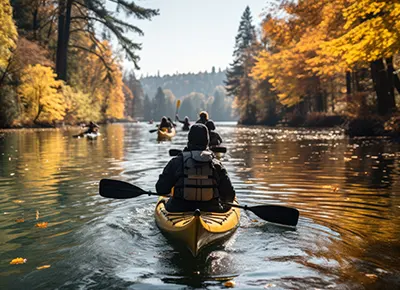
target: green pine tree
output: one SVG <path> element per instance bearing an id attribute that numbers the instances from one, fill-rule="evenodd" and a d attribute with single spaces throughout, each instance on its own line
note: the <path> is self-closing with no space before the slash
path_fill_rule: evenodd
<path id="1" fill-rule="evenodd" d="M 255 28 L 252 23 L 252 18 L 249 6 L 247 6 L 241 18 L 237 35 L 235 39 L 235 45 L 233 55 L 234 59 L 227 71 L 225 84 L 228 95 L 234 96 L 239 106 L 240 121 L 244 123 L 256 123 L 256 106 L 252 97 L 254 84 L 250 74 L 255 61 L 254 58 L 259 48 L 256 37 Z"/>

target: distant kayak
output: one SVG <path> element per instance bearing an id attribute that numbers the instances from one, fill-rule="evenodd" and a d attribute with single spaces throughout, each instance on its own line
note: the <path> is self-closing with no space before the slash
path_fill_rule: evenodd
<path id="1" fill-rule="evenodd" d="M 102 135 L 98 132 L 94 132 L 90 133 L 87 133 L 83 135 L 85 136 L 89 139 L 91 140 L 95 139 L 100 135 Z"/>
<path id="2" fill-rule="evenodd" d="M 240 209 L 231 207 L 227 212 L 212 212 L 196 210 L 195 211 L 179 212 L 169 212 L 166 210 L 165 203 L 169 200 L 166 198 L 160 198 L 156 206 L 155 213 L 155 220 L 157 225 L 166 236 L 188 248 L 189 251 L 196 257 L 202 249 L 211 244 L 222 241 L 232 235 L 239 225 L 240 215 Z"/>
<path id="3" fill-rule="evenodd" d="M 164 140 L 171 140 L 176 134 L 176 130 L 173 128 L 172 127 L 169 131 L 167 128 L 162 128 L 157 131 L 159 141 Z"/>

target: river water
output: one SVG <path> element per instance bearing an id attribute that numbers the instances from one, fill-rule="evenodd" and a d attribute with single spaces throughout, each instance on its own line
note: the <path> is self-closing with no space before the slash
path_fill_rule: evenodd
<path id="1" fill-rule="evenodd" d="M 170 158 L 167 151 L 171 148 L 181 148 L 186 144 L 187 132 L 179 132 L 171 142 L 158 143 L 155 135 L 148 132 L 154 125 L 137 123 L 101 126 L 101 136 L 96 140 L 71 138 L 78 131 L 55 129 L 0 131 L 0 289 L 223 289 L 226 279 L 234 279 L 236 289 L 400 289 L 400 145 L 384 139 L 348 139 L 341 131 L 237 126 L 232 123 L 217 123 L 217 127 L 229 151 L 221 159 L 228 171 L 236 190 L 239 202 L 246 205 L 278 204 L 296 207 L 300 212 L 299 223 L 295 229 L 273 225 L 258 219 L 252 213 L 242 211 L 241 225 L 233 236 L 223 245 L 211 247 L 195 258 L 173 248 L 156 226 L 152 215 L 157 197 L 143 196 L 128 200 L 110 200 L 98 196 L 98 185 L 101 178 L 109 178 L 127 181 L 152 191 L 159 175 Z M 26 264 L 10 265 L 10 261 L 18 257 L 27 258 Z"/>

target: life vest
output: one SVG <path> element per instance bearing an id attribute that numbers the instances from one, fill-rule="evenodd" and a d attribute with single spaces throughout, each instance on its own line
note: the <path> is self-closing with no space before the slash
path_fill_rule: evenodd
<path id="1" fill-rule="evenodd" d="M 183 186 L 176 186 L 174 196 L 182 198 L 189 201 L 209 201 L 219 197 L 218 186 L 215 169 L 212 161 L 213 157 L 212 152 L 206 151 L 190 151 L 186 152 L 182 152 L 183 158 Z"/>

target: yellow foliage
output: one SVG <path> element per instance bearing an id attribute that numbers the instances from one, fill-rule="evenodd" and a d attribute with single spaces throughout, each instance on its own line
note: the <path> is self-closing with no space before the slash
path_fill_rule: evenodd
<path id="1" fill-rule="evenodd" d="M 398 0 L 389 0 L 385 1 L 373 0 L 351 0 L 351 5 L 343 10 L 343 14 L 346 20 L 344 27 L 346 31 L 343 35 L 326 43 L 322 47 L 325 53 L 337 56 L 344 65 L 351 66 L 358 63 L 371 62 L 383 58 L 391 57 L 400 50 L 400 4 Z"/>
<path id="2" fill-rule="evenodd" d="M 72 87 L 67 85 L 62 85 L 62 94 L 64 95 L 66 108 L 66 114 L 65 119 L 68 121 L 82 121 L 87 122 L 93 119 L 90 118 L 92 109 L 90 95 L 86 93 L 86 94 Z"/>
<path id="3" fill-rule="evenodd" d="M 16 27 L 12 18 L 12 8 L 9 0 L 0 0 L 0 70 L 7 66 L 10 57 L 12 52 L 10 51 L 16 46 L 17 32 Z"/>
<path id="4" fill-rule="evenodd" d="M 89 95 L 91 110 L 91 115 L 90 120 L 98 121 L 102 118 L 109 118 L 120 119 L 124 117 L 125 97 L 124 98 L 123 87 L 122 74 L 120 66 L 113 57 L 111 47 L 106 40 L 97 47 L 95 51 L 98 55 L 93 54 L 85 51 L 75 51 L 79 56 L 80 61 L 77 65 L 76 72 L 71 78 L 71 82 L 83 93 Z M 82 37 L 83 47 L 87 41 Z"/>
<path id="5" fill-rule="evenodd" d="M 34 66 L 28 65 L 23 71 L 21 79 L 21 84 L 18 88 L 18 92 L 26 108 L 26 113 L 29 120 L 33 119 L 34 123 L 38 120 L 42 122 L 52 122 L 56 120 L 62 120 L 65 114 L 65 110 L 66 104 L 63 95 L 58 92 L 58 90 L 63 83 L 55 79 L 56 75 L 50 67 L 43 66 L 38 64 Z"/>
<path id="6" fill-rule="evenodd" d="M 308 0 L 310 1 L 285 2 L 281 7 L 289 17 L 282 19 L 268 17 L 263 25 L 264 37 L 268 39 L 272 47 L 271 51 L 263 51 L 258 55 L 257 63 L 252 72 L 252 76 L 258 80 L 269 79 L 282 104 L 290 106 L 297 104 L 306 96 L 318 94 L 323 81 L 345 72 L 346 66 L 338 62 L 338 57 L 325 52 L 322 48 L 323 44 L 343 33 L 344 20 L 342 14 L 347 2 L 346 0 Z"/>

